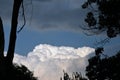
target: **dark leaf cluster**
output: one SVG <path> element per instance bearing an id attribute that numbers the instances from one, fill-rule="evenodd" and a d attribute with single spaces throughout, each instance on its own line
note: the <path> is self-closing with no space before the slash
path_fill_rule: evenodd
<path id="1" fill-rule="evenodd" d="M 120 59 L 120 52 L 118 52 L 115 56 L 102 58 L 101 57 L 100 55 L 97 55 L 93 57 L 88 60 L 89 64 L 86 68 L 86 75 L 89 79 L 90 80 L 119 80 L 120 78 L 120 61 L 119 63 Z"/>
<path id="2" fill-rule="evenodd" d="M 37 80 L 37 78 L 33 76 L 33 74 L 28 68 L 23 65 L 20 66 L 16 64 L 12 65 L 4 64 L 0 64 L 0 80 Z"/>
<path id="3" fill-rule="evenodd" d="M 83 10 L 84 9 L 91 7 L 92 7 L 93 10 L 92 3 L 93 5 L 93 3 L 97 5 L 96 7 L 98 7 L 97 11 L 91 10 L 91 12 L 88 12 L 86 16 L 85 21 L 88 25 L 89 29 L 93 30 L 94 29 L 100 31 L 106 31 L 107 36 L 110 38 L 116 37 L 119 33 L 120 35 L 120 0 L 87 0 L 82 6 Z M 97 18 L 95 14 L 92 13 L 96 13 L 97 14 Z"/>
<path id="4" fill-rule="evenodd" d="M 63 79 L 61 76 L 60 80 L 88 80 L 82 76 L 80 72 L 73 72 L 72 76 L 70 76 L 67 72 L 63 71 L 64 72 Z"/>

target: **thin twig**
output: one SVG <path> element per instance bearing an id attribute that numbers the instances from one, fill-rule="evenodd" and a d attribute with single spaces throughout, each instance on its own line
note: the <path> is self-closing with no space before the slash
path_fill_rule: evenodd
<path id="1" fill-rule="evenodd" d="M 22 14 L 24 22 L 22 26 L 17 32 L 17 33 L 21 32 L 21 31 L 24 27 L 26 24 L 26 20 L 25 15 L 23 2 L 22 3 Z"/>

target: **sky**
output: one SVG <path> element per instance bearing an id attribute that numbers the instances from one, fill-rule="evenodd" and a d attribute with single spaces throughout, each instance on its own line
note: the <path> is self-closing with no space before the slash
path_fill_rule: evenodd
<path id="1" fill-rule="evenodd" d="M 25 65 L 30 69 L 34 71 L 35 75 L 36 76 L 43 80 L 47 80 L 48 79 L 46 78 L 51 76 L 51 80 L 53 80 L 53 77 L 57 75 L 56 79 L 54 80 L 59 80 L 60 75 L 62 75 L 62 70 L 64 69 L 69 72 L 72 72 L 80 70 L 80 71 L 85 70 L 85 66 L 87 65 L 87 60 L 90 56 L 90 54 L 94 54 L 94 49 L 98 46 L 102 46 L 100 45 L 96 45 L 96 43 L 108 37 L 105 35 L 107 34 L 103 33 L 98 35 L 87 36 L 84 32 L 84 31 L 79 27 L 87 25 L 84 21 L 84 19 L 86 15 L 86 12 L 90 9 L 84 10 L 81 7 L 85 0 L 31 0 L 24 0 L 25 14 L 27 23 L 21 32 L 17 34 L 17 39 L 16 43 L 15 56 L 14 62 L 21 64 L 21 63 Z M 3 21 L 4 26 L 5 38 L 5 52 L 7 51 L 9 40 L 10 27 L 10 23 L 12 11 L 12 6 L 13 2 L 10 0 L 0 0 L 0 15 Z M 120 50 L 120 44 L 119 42 L 120 38 L 118 35 L 118 37 L 111 39 L 105 46 L 104 44 L 105 50 L 105 54 L 110 55 L 112 55 L 119 50 Z M 21 15 L 22 13 L 20 9 L 19 20 L 18 30 L 22 25 L 23 23 L 23 19 Z M 58 74 L 55 74 L 54 71 L 58 72 Z M 50 66 L 52 67 L 47 67 Z"/>

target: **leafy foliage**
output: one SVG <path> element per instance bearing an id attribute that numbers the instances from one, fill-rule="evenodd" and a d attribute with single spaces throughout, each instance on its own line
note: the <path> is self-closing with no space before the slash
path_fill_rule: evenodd
<path id="1" fill-rule="evenodd" d="M 88 25 L 89 26 L 85 29 L 90 30 L 95 33 L 101 33 L 102 31 L 106 31 L 108 37 L 111 38 L 116 37 L 119 33 L 120 35 L 120 0 L 87 0 L 82 6 L 83 9 L 89 8 L 93 8 L 92 9 L 91 11 L 87 13 L 85 20 L 85 21 Z M 95 4 L 97 5 L 93 7 L 93 4 Z"/>
<path id="2" fill-rule="evenodd" d="M 81 73 L 75 72 L 74 71 L 71 78 L 71 75 L 70 77 L 68 73 L 63 71 L 64 72 L 63 79 L 61 76 L 60 80 L 88 80 L 86 78 L 82 77 Z"/>
<path id="3" fill-rule="evenodd" d="M 0 80 L 37 80 L 37 78 L 35 77 L 33 77 L 33 74 L 30 70 L 26 69 L 28 68 L 23 65 L 19 66 L 16 64 L 12 65 L 4 64 L 0 64 Z"/>
<path id="4" fill-rule="evenodd" d="M 90 80 L 119 80 L 120 78 L 120 61 L 119 63 L 120 57 L 120 52 L 118 52 L 115 56 L 102 58 L 101 57 L 102 54 L 97 55 L 93 57 L 88 60 L 89 64 L 86 68 L 86 75 L 89 79 Z"/>
<path id="5" fill-rule="evenodd" d="M 88 30 L 92 32 L 93 34 L 97 34 L 102 32 L 105 31 L 107 35 L 110 38 L 108 39 L 113 38 L 120 34 L 120 7 L 119 9 L 120 5 L 120 0 L 87 0 L 82 6 L 83 9 L 89 9 L 90 13 L 89 11 L 86 16 L 85 21 L 86 22 L 88 26 L 87 27 L 83 27 L 84 30 Z M 86 75 L 89 79 L 90 80 L 119 80 L 120 78 L 120 61 L 119 63 L 120 57 L 120 52 L 118 52 L 115 56 L 109 57 L 106 55 L 102 54 L 103 48 L 97 48 L 95 51 L 95 53 L 96 55 L 88 60 L 89 64 L 86 68 Z M 100 56 L 104 56 L 104 58 L 102 57 Z"/>

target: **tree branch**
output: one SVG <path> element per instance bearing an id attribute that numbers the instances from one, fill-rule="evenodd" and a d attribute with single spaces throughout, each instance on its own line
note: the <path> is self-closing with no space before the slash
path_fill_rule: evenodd
<path id="1" fill-rule="evenodd" d="M 14 56 L 15 45 L 16 41 L 16 34 L 18 21 L 18 17 L 20 6 L 23 1 L 24 0 L 14 0 L 13 10 L 12 14 L 11 27 L 10 37 L 9 41 L 9 45 L 7 55 L 6 57 L 9 64 L 10 63 L 11 64 L 13 60 Z"/>
<path id="2" fill-rule="evenodd" d="M 3 25 L 1 17 L 0 18 L 0 62 L 3 60 L 4 56 L 4 42 L 5 42 L 4 38 L 4 34 Z"/>
<path id="3" fill-rule="evenodd" d="M 23 29 L 26 23 L 25 13 L 24 8 L 23 1 L 22 3 L 22 7 L 21 5 L 22 9 L 22 15 L 24 22 L 22 26 L 17 32 L 18 33 Z"/>

